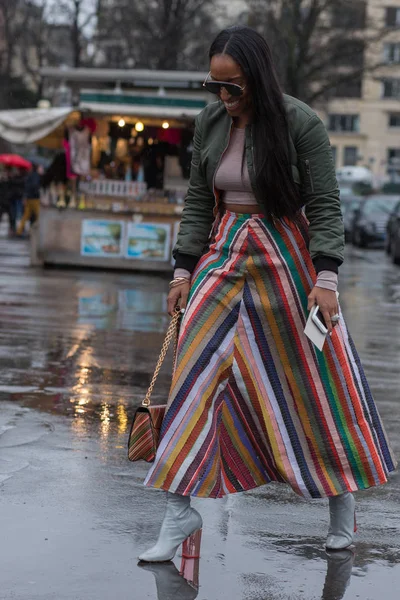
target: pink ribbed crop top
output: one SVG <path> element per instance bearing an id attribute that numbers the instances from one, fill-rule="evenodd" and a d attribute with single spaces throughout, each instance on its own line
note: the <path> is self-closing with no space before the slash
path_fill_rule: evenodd
<path id="1" fill-rule="evenodd" d="M 232 131 L 229 144 L 221 160 L 215 176 L 215 187 L 222 192 L 222 200 L 225 204 L 250 205 L 257 204 L 251 185 L 246 160 L 243 161 L 243 157 L 245 141 L 245 129 L 234 128 Z"/>

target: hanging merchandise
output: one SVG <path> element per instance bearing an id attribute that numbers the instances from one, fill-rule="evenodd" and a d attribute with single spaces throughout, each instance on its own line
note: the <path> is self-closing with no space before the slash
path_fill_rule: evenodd
<path id="1" fill-rule="evenodd" d="M 97 129 L 97 125 L 96 120 L 92 117 L 83 117 L 79 123 L 78 127 L 81 129 L 86 128 L 88 128 L 91 134 L 95 133 Z"/>
<path id="2" fill-rule="evenodd" d="M 71 163 L 71 168 L 74 173 L 78 175 L 90 175 L 91 159 L 90 131 L 88 127 L 86 127 L 80 131 L 75 128 L 70 128 L 69 136 Z"/>
<path id="3" fill-rule="evenodd" d="M 67 139 L 63 139 L 63 147 L 65 151 L 66 169 L 66 175 L 67 179 L 76 179 L 77 175 L 71 171 L 71 148 L 70 143 Z"/>
<path id="4" fill-rule="evenodd" d="M 173 128 L 158 128 L 157 131 L 157 139 L 161 142 L 166 142 L 172 145 L 180 145 L 182 138 L 182 133 L 181 129 Z"/>

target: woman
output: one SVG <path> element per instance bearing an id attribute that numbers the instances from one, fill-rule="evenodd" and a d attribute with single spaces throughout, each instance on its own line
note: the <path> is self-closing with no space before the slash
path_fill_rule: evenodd
<path id="1" fill-rule="evenodd" d="M 210 49 L 210 71 L 204 86 L 220 97 L 197 117 L 190 183 L 175 251 L 176 269 L 168 301 L 169 313 L 178 305 L 185 310 L 180 333 L 176 366 L 158 453 L 144 484 L 167 491 L 167 509 L 157 544 L 138 558 L 151 562 L 171 560 L 181 542 L 202 528 L 201 515 L 190 506 L 190 496 L 219 498 L 228 493 L 249 490 L 273 481 L 287 483 L 303 498 L 329 498 L 330 524 L 326 547 L 340 550 L 352 544 L 355 527 L 355 503 L 352 492 L 385 483 L 396 465 L 357 354 L 340 312 L 336 292 L 338 268 L 343 259 L 343 228 L 337 184 L 328 137 L 322 122 L 307 105 L 280 92 L 268 45 L 260 35 L 247 27 L 234 27 L 220 32 Z M 318 303 L 329 331 L 323 351 L 318 351 L 303 333 L 309 310 Z"/>

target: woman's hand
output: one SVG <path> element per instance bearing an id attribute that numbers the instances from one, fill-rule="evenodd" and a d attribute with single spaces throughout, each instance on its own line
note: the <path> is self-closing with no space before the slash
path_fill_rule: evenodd
<path id="1" fill-rule="evenodd" d="M 312 290 L 308 297 L 308 310 L 311 310 L 314 305 L 318 305 L 321 311 L 328 329 L 328 333 L 331 334 L 332 330 L 337 324 L 337 322 L 332 323 L 331 319 L 333 315 L 339 314 L 339 308 L 336 293 L 333 291 L 315 286 Z"/>
<path id="2" fill-rule="evenodd" d="M 185 281 L 184 280 L 181 284 L 173 287 L 171 289 L 168 296 L 167 303 L 168 315 L 173 316 L 175 312 L 175 307 L 179 306 L 181 310 L 186 308 L 188 298 L 190 289 L 190 283 Z"/>

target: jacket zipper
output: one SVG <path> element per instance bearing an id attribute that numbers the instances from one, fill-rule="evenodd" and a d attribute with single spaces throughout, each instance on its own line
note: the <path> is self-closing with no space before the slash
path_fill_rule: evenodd
<path id="1" fill-rule="evenodd" d="M 214 210 L 218 207 L 218 198 L 216 192 L 215 183 L 216 175 L 223 157 L 229 146 L 232 131 L 233 123 L 232 121 L 229 134 L 228 141 L 220 157 L 213 175 L 213 192 L 215 201 Z"/>
<path id="2" fill-rule="evenodd" d="M 307 158 L 305 161 L 306 168 L 306 172 L 309 179 L 311 190 L 313 192 L 314 192 L 314 188 L 311 170 L 310 162 Z"/>
<path id="3" fill-rule="evenodd" d="M 251 182 L 251 186 L 253 190 L 254 195 L 257 202 L 258 203 L 256 196 L 255 187 L 255 164 L 254 153 L 253 138 L 252 127 L 250 130 L 251 145 L 252 165 L 252 170 L 254 177 L 254 187 L 253 184 L 252 180 Z M 249 176 L 250 174 L 250 169 L 249 171 Z M 250 178 L 251 180 L 251 175 Z"/>

